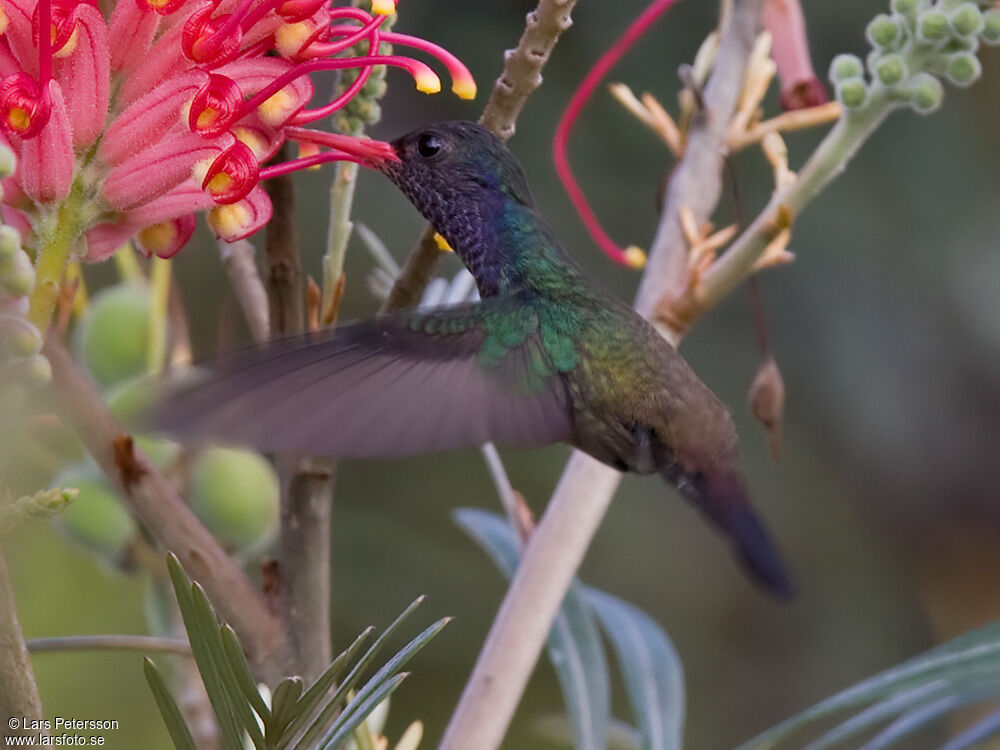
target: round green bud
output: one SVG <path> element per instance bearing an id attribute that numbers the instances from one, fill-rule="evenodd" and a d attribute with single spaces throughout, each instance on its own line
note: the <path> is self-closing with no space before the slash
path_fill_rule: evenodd
<path id="1" fill-rule="evenodd" d="M 951 27 L 956 35 L 963 37 L 968 37 L 977 35 L 982 31 L 984 24 L 984 20 L 982 12 L 976 4 L 971 2 L 965 2 L 958 6 L 951 14 L 949 20 Z"/>
<path id="2" fill-rule="evenodd" d="M 9 258 L 13 257 L 21 251 L 21 237 L 19 231 L 8 225 L 0 225 L 0 258 Z"/>
<path id="3" fill-rule="evenodd" d="M 837 83 L 835 89 L 836 97 L 844 107 L 850 110 L 854 110 L 859 109 L 867 103 L 868 97 L 868 89 L 863 80 L 859 79 L 850 79 Z"/>
<path id="4" fill-rule="evenodd" d="M 53 487 L 72 487 L 80 490 L 77 496 L 56 519 L 57 527 L 73 540 L 115 562 L 120 558 L 139 529 L 134 518 L 103 477 L 96 469 L 84 464 L 71 467 L 60 474 L 53 482 Z"/>
<path id="5" fill-rule="evenodd" d="M 0 179 L 6 178 L 15 172 L 17 162 L 16 157 L 10 148 L 5 145 L 0 144 Z"/>
<path id="6" fill-rule="evenodd" d="M 958 53 L 949 59 L 946 70 L 946 75 L 951 82 L 960 87 L 966 87 L 972 84 L 980 77 L 982 70 L 981 64 L 976 56 L 970 53 Z"/>
<path id="7" fill-rule="evenodd" d="M 7 259 L 0 259 L 0 286 L 10 297 L 20 297 L 28 294 L 34 285 L 35 279 L 35 271 L 26 254 L 22 251 Z"/>
<path id="8" fill-rule="evenodd" d="M 937 43 L 947 38 L 950 32 L 948 20 L 944 13 L 936 10 L 927 10 L 919 15 L 917 22 L 917 26 L 918 38 L 922 41 L 929 43 Z"/>
<path id="9" fill-rule="evenodd" d="M 921 71 L 912 77 L 909 84 L 909 97 L 912 107 L 921 114 L 928 114 L 938 109 L 943 101 L 944 89 L 940 81 L 934 76 Z"/>
<path id="10" fill-rule="evenodd" d="M 986 43 L 993 45 L 1000 44 L 1000 8 L 991 8 L 986 10 L 983 16 L 984 20 L 984 24 L 981 36 Z"/>
<path id="11" fill-rule="evenodd" d="M 864 67 L 862 61 L 856 55 L 848 54 L 839 54 L 832 60 L 829 71 L 829 78 L 834 84 L 854 78 L 861 78 L 864 72 Z"/>
<path id="12" fill-rule="evenodd" d="M 902 38 L 902 32 L 895 19 L 888 15 L 884 14 L 879 14 L 869 23 L 866 29 L 866 36 L 870 44 L 874 47 L 883 49 L 892 47 Z"/>
<path id="13" fill-rule="evenodd" d="M 279 485 L 277 476 L 271 464 L 258 454 L 245 450 L 213 447 L 206 450 L 198 457 L 192 469 L 189 496 L 192 509 L 212 533 L 226 545 L 240 550 L 245 549 L 265 540 L 275 533 L 278 515 Z"/>
<path id="14" fill-rule="evenodd" d="M 41 334 L 35 326 L 21 316 L 9 313 L 0 313 L 0 363 L 7 358 L 20 358 L 35 354 L 40 350 L 42 342 Z"/>
<path id="15" fill-rule="evenodd" d="M 78 333 L 79 351 L 91 374 L 101 385 L 106 386 L 130 379 L 145 372 L 151 316 L 151 295 L 146 284 L 124 283 L 103 290 L 93 298 Z"/>
<path id="16" fill-rule="evenodd" d="M 361 89 L 361 95 L 370 98 L 381 98 L 386 92 L 387 88 L 387 84 L 384 78 L 378 78 L 372 75 Z"/>
<path id="17" fill-rule="evenodd" d="M 913 14 L 918 8 L 921 0 L 892 0 L 891 7 L 894 12 L 906 15 Z"/>
<path id="18" fill-rule="evenodd" d="M 51 365 L 47 358 L 39 353 L 26 358 L 22 372 L 24 376 L 25 381 L 33 385 L 44 385 L 50 382 L 52 378 L 52 370 Z"/>
<path id="19" fill-rule="evenodd" d="M 899 83 L 908 77 L 908 68 L 904 59 L 899 54 L 890 54 L 877 61 L 875 73 L 879 81 L 886 86 L 893 86 Z"/>

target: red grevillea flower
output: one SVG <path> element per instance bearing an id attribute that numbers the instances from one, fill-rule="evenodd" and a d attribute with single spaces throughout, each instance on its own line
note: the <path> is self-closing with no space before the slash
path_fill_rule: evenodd
<path id="1" fill-rule="evenodd" d="M 332 135 L 303 127 L 329 117 L 361 90 L 375 65 L 399 67 L 411 75 L 420 91 L 440 91 L 440 79 L 428 65 L 410 57 L 381 54 L 382 43 L 411 48 L 434 58 L 448 69 L 458 96 L 474 98 L 476 87 L 467 69 L 451 54 L 430 42 L 380 30 L 386 15 L 395 11 L 395 1 L 373 0 L 372 13 L 334 0 L 123 0 L 99 5 L 93 0 L 0 0 L 0 137 L 18 156 L 19 170 L 3 182 L 3 218 L 24 232 L 26 241 L 42 248 L 56 225 L 78 238 L 72 257 L 99 262 L 133 236 L 143 251 L 169 258 L 192 236 L 195 213 L 205 210 L 215 234 L 231 242 L 257 231 L 271 217 L 271 204 L 259 182 L 268 177 L 330 161 L 384 158 L 390 147 L 380 142 Z M 312 75 L 323 70 L 359 69 L 357 81 L 336 100 L 315 102 Z M 304 144 L 310 155 L 278 166 L 263 166 L 287 139 Z"/>
<path id="2" fill-rule="evenodd" d="M 781 87 L 780 93 L 781 105 L 785 111 L 820 105 L 828 101 L 826 89 L 816 76 L 811 63 L 805 20 L 799 0 L 765 0 L 762 15 L 763 26 L 770 32 L 772 39 L 772 56 L 776 65 Z"/>
<path id="3" fill-rule="evenodd" d="M 573 174 L 568 162 L 567 147 L 571 130 L 578 116 L 606 75 L 625 53 L 651 26 L 655 20 L 673 5 L 676 0 L 654 0 L 632 23 L 610 49 L 601 56 L 574 93 L 557 126 L 553 143 L 553 156 L 557 173 L 574 206 L 591 235 L 603 251 L 615 262 L 633 268 L 641 268 L 645 262 L 645 255 L 641 249 L 635 246 L 624 248 L 615 243 L 602 228 Z"/>

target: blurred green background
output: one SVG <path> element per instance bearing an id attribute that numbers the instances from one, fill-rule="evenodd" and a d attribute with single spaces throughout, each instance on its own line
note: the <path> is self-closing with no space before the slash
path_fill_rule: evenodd
<path id="1" fill-rule="evenodd" d="M 791 604 L 777 605 L 747 585 L 718 536 L 658 480 L 627 477 L 582 569 L 583 579 L 640 605 L 669 631 L 685 664 L 688 690 L 687 746 L 697 748 L 729 747 L 834 691 L 962 630 L 1000 617 L 995 588 L 1000 561 L 1000 252 L 998 244 L 1000 52 L 985 51 L 983 79 L 969 91 L 948 90 L 943 110 L 928 118 L 898 113 L 879 131 L 844 175 L 796 223 L 791 247 L 800 260 L 760 278 L 774 349 L 787 385 L 785 456 L 777 465 L 768 456 L 763 432 L 746 408 L 746 393 L 757 366 L 747 293 L 740 289 L 701 322 L 683 345 L 683 354 L 732 411 L 742 438 L 743 465 L 756 498 L 793 564 L 801 593 Z M 449 513 L 458 506 L 499 507 L 482 459 L 470 451 L 408 460 L 347 462 L 339 467 L 333 531 L 335 640 L 342 647 L 369 622 L 383 627 L 417 594 L 429 595 L 422 616 L 456 615 L 456 621 L 413 662 L 414 674 L 393 700 L 390 737 L 414 718 L 424 719 L 432 741 L 443 728 L 503 594 L 504 583 L 485 557 L 453 524 Z M 26 634 L 31 637 L 78 633 L 145 632 L 141 580 L 112 571 L 37 522 L 23 527 L 5 543 Z M 639 276 L 608 262 L 584 233 L 554 175 L 549 148 L 554 126 L 576 83 L 644 4 L 582 1 L 509 145 L 524 162 L 539 205 L 576 258 L 624 298 L 632 298 Z M 391 73 L 384 120 L 372 134 L 388 138 L 433 120 L 477 117 L 501 65 L 502 51 L 517 40 L 533 0 L 437 0 L 431 3 L 402 2 L 398 29 L 437 41 L 464 59 L 481 85 L 477 102 L 417 94 L 403 73 Z M 656 224 L 655 190 L 671 164 L 666 149 L 602 91 L 585 111 L 572 140 L 570 160 L 610 233 L 622 243 L 648 245 Z M 135 654 L 42 654 L 33 660 L 47 714 L 120 720 L 122 729 L 105 735 L 113 748 L 161 748 L 169 745 Z M 678 64 L 689 61 L 714 20 L 715 2 L 681 2 L 615 70 L 611 76 L 674 107 Z M 199 355 L 214 351 L 220 310 L 233 303 L 212 241 L 203 231 L 175 260 Z M 865 53 L 864 26 L 885 2 L 803 0 L 819 76 L 836 52 Z M 376 231 L 400 261 L 409 252 L 423 224 L 415 212 L 378 174 L 361 175 L 355 217 Z M 316 277 L 325 237 L 327 170 L 299 174 L 298 210 L 305 268 Z M 569 452 L 558 448 L 504 454 L 514 484 L 540 514 Z M 506 748 L 547 748 L 533 726 L 539 718 L 562 710 L 554 673 L 543 660 L 520 706 Z M 368 317 L 378 306 L 364 282 L 371 262 L 355 238 L 348 260 L 345 318 Z M 734 160 L 745 211 L 761 207 L 771 189 L 768 167 L 753 149 Z M 820 134 L 789 136 L 792 167 L 800 166 Z M 112 267 L 86 269 L 92 289 L 115 279 Z M 619 689 L 615 706 L 623 719 L 629 710 Z M 457 260 L 449 257 L 442 270 L 456 272 Z"/>

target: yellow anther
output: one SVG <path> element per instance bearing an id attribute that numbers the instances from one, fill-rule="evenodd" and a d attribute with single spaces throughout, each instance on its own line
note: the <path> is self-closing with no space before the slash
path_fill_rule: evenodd
<path id="1" fill-rule="evenodd" d="M 396 8 L 395 0 L 372 0 L 371 6 L 372 12 L 378 15 L 388 15 L 394 13 Z"/>
<path id="2" fill-rule="evenodd" d="M 79 36 L 77 27 L 76 29 L 75 27 L 72 33 L 64 45 L 58 49 L 53 51 L 53 57 L 58 58 L 65 58 L 71 55 L 77 48 Z M 53 26 L 52 35 L 52 41 L 55 42 L 56 30 Z"/>
<path id="3" fill-rule="evenodd" d="M 16 132 L 21 132 L 25 131 L 29 128 L 31 121 L 28 111 L 19 107 L 13 107 L 9 112 L 7 118 L 9 126 Z"/>
<path id="4" fill-rule="evenodd" d="M 196 126 L 199 129 L 205 129 L 217 122 L 220 116 L 220 112 L 212 107 L 206 107 L 199 115 L 197 119 Z"/>
<path id="5" fill-rule="evenodd" d="M 249 147 L 259 161 L 267 152 L 268 143 L 264 137 L 257 131 L 252 128 L 244 126 L 238 126 L 232 131 L 237 140 Z"/>
<path id="6" fill-rule="evenodd" d="M 245 202 L 241 201 L 236 203 L 214 207 L 209 213 L 207 219 L 209 224 L 218 236 L 227 237 L 235 235 L 250 223 L 252 216 L 249 208 Z"/>
<path id="7" fill-rule="evenodd" d="M 315 31 L 315 27 L 309 20 L 295 23 L 287 23 L 280 26 L 275 34 L 275 48 L 282 57 L 291 58 L 297 56 L 302 47 Z"/>
<path id="8" fill-rule="evenodd" d="M 647 258 L 646 254 L 642 249 L 634 245 L 630 245 L 625 251 L 624 257 L 629 267 L 636 269 L 641 269 L 645 266 Z"/>
<path id="9" fill-rule="evenodd" d="M 296 106 L 297 100 L 287 89 L 283 88 L 271 96 L 257 107 L 257 111 L 262 121 L 273 126 L 278 126 L 285 122 Z"/>
<path id="10" fill-rule="evenodd" d="M 224 193 L 229 189 L 233 181 L 229 174 L 224 172 L 220 172 L 213 176 L 206 187 L 207 191 L 210 193 Z"/>
<path id="11" fill-rule="evenodd" d="M 0 35 L 5 33 L 9 25 L 9 18 L 0 5 Z"/>
<path id="12" fill-rule="evenodd" d="M 450 245 L 446 239 L 439 233 L 434 233 L 434 239 L 439 250 L 443 252 L 454 252 L 454 249 Z"/>
<path id="13" fill-rule="evenodd" d="M 154 254 L 165 251 L 171 247 L 177 237 L 177 228 L 173 221 L 165 221 L 145 227 L 138 233 L 137 240 L 142 248 L 148 252 Z"/>

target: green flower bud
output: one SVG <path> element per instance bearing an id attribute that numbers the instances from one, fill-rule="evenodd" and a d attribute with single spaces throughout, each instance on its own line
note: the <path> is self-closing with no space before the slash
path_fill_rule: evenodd
<path id="1" fill-rule="evenodd" d="M 887 55 L 877 62 L 876 67 L 875 74 L 880 82 L 886 86 L 893 86 L 899 83 L 908 77 L 908 68 L 904 59 L 898 54 Z"/>
<path id="2" fill-rule="evenodd" d="M 856 55 L 848 54 L 839 54 L 832 60 L 829 71 L 829 79 L 835 84 L 848 79 L 857 78 L 861 78 L 864 72 L 864 67 L 862 61 Z"/>
<path id="3" fill-rule="evenodd" d="M 918 36 L 920 40 L 929 43 L 936 43 L 946 39 L 950 31 L 948 20 L 944 13 L 936 10 L 929 10 L 920 14 L 917 21 Z"/>
<path id="4" fill-rule="evenodd" d="M 8 225 L 0 225 L 0 259 L 12 258 L 21 251 L 21 237 L 19 231 Z"/>
<path id="5" fill-rule="evenodd" d="M 6 178 L 15 172 L 16 168 L 16 158 L 13 152 L 5 145 L 0 144 L 0 179 Z"/>
<path id="6" fill-rule="evenodd" d="M 130 379 L 145 372 L 151 314 L 151 299 L 149 289 L 143 284 L 125 283 L 103 290 L 93 298 L 78 334 L 78 349 L 91 374 L 101 385 L 105 386 Z"/>
<path id="7" fill-rule="evenodd" d="M 35 326 L 21 316 L 7 313 L 0 313 L 0 363 L 9 357 L 20 358 L 35 354 L 40 350 L 42 342 L 41 334 Z"/>
<path id="8" fill-rule="evenodd" d="M 33 385 L 44 385 L 50 382 L 52 378 L 52 372 L 51 365 L 46 357 L 40 354 L 36 354 L 26 358 L 23 373 L 25 381 Z"/>
<path id="9" fill-rule="evenodd" d="M 951 27 L 956 34 L 961 37 L 968 37 L 977 35 L 982 31 L 984 24 L 983 14 L 977 5 L 971 2 L 965 2 L 956 8 L 951 14 L 949 20 Z"/>
<path id="10" fill-rule="evenodd" d="M 26 254 L 22 250 L 10 258 L 4 259 L 0 258 L 0 286 L 10 297 L 20 297 L 28 294 L 34 285 L 35 279 L 35 271 Z"/>
<path id="11" fill-rule="evenodd" d="M 849 79 L 836 84 L 835 88 L 836 98 L 840 101 L 843 106 L 849 110 L 854 110 L 862 108 L 867 102 L 868 98 L 868 89 L 863 80 L 859 79 Z"/>
<path id="12" fill-rule="evenodd" d="M 984 24 L 981 36 L 986 43 L 994 45 L 1000 43 L 1000 8 L 990 8 L 984 14 Z"/>
<path id="13" fill-rule="evenodd" d="M 869 23 L 866 29 L 866 36 L 870 44 L 874 47 L 883 49 L 893 47 L 902 37 L 902 30 L 893 17 L 885 14 L 879 14 Z"/>
<path id="14" fill-rule="evenodd" d="M 918 8 L 920 3 L 919 0 L 892 0 L 891 7 L 893 11 L 900 14 L 907 15 L 912 15 Z"/>
<path id="15" fill-rule="evenodd" d="M 966 87 L 972 84 L 980 77 L 982 70 L 981 64 L 976 56 L 970 53 L 958 53 L 950 58 L 946 70 L 946 75 L 951 82 L 960 87 Z"/>
<path id="16" fill-rule="evenodd" d="M 106 480 L 95 468 L 85 464 L 72 467 L 60 474 L 54 482 L 53 486 L 78 488 L 79 492 L 75 500 L 69 504 L 56 521 L 58 528 L 75 541 L 115 562 L 120 559 L 138 529 L 135 519 L 108 484 Z"/>
<path id="17" fill-rule="evenodd" d="M 384 77 L 380 78 L 372 75 L 362 88 L 360 92 L 362 96 L 370 98 L 381 98 L 386 92 L 387 88 L 387 84 Z"/>
<path id="18" fill-rule="evenodd" d="M 212 533 L 226 545 L 242 550 L 266 540 L 276 531 L 279 494 L 278 478 L 271 464 L 259 455 L 250 451 L 215 447 L 205 450 L 197 459 L 192 469 L 189 496 L 192 509 Z"/>
<path id="19" fill-rule="evenodd" d="M 934 76 L 924 72 L 920 72 L 913 76 L 909 84 L 909 93 L 910 103 L 916 111 L 922 114 L 928 114 L 938 109 L 943 101 L 944 89 L 940 81 Z"/>

